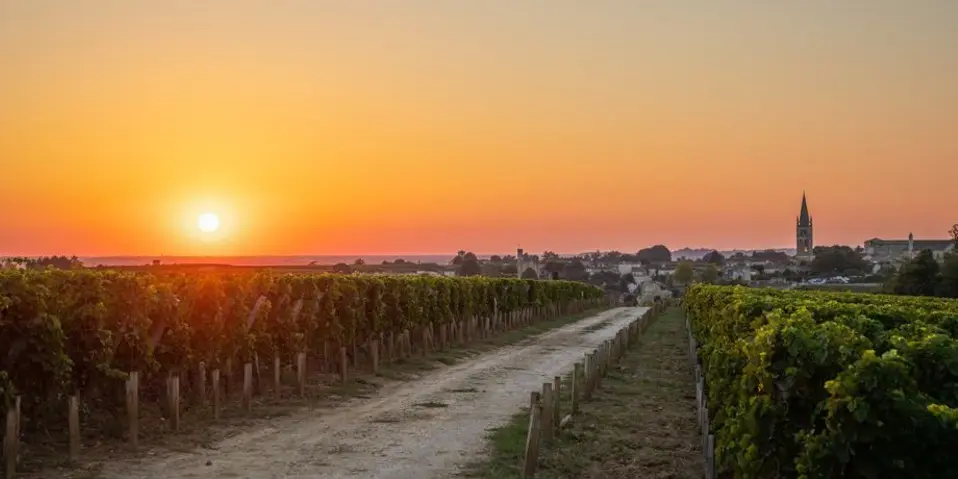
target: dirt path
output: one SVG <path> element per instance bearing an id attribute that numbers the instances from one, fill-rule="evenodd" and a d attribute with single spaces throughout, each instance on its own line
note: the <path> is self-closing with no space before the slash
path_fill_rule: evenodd
<path id="1" fill-rule="evenodd" d="M 528 394 L 556 375 L 566 373 L 584 353 L 615 334 L 620 328 L 644 313 L 646 308 L 616 308 L 511 346 L 502 348 L 453 366 L 435 371 L 414 381 L 386 386 L 373 398 L 352 401 L 344 406 L 276 420 L 267 427 L 229 438 L 208 449 L 106 465 L 101 475 L 108 478 L 416 478 L 453 477 L 462 466 L 482 453 L 487 429 L 505 422 L 528 401 Z"/>

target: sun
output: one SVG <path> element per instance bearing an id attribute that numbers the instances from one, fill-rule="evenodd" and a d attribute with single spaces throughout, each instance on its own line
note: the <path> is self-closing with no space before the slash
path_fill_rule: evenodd
<path id="1" fill-rule="evenodd" d="M 211 233 L 217 231 L 220 226 L 220 221 L 219 217 L 215 214 L 211 213 L 205 213 L 198 216 L 197 224 L 200 230 L 207 233 Z"/>

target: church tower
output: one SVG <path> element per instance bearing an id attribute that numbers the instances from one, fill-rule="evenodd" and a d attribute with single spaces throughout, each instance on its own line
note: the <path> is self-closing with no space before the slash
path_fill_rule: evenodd
<path id="1" fill-rule="evenodd" d="M 812 251 L 814 247 L 813 236 L 813 224 L 812 219 L 809 213 L 805 193 L 803 193 L 800 215 L 797 219 L 796 236 L 796 256 L 800 258 L 811 258 L 813 255 Z"/>

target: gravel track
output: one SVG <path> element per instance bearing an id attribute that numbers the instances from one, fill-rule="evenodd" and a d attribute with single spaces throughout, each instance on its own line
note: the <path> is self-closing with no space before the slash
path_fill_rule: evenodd
<path id="1" fill-rule="evenodd" d="M 523 341 L 429 373 L 413 381 L 394 383 L 383 388 L 372 399 L 357 399 L 339 407 L 308 412 L 274 420 L 267 426 L 223 440 L 211 448 L 105 464 L 102 477 L 109 478 L 336 478 L 416 479 L 454 477 L 462 466 L 484 454 L 486 430 L 504 423 L 528 402 L 529 392 L 540 388 L 542 383 L 570 371 L 574 362 L 644 313 L 647 308 L 629 307 L 612 309 Z"/>

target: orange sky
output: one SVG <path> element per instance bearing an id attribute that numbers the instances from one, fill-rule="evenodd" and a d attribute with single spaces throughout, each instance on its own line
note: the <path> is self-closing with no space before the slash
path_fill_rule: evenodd
<path id="1" fill-rule="evenodd" d="M 945 237 L 958 212 L 958 2 L 877 0 L 781 2 L 716 0 L 707 2 L 534 0 L 524 1 L 244 1 L 0 0 L 0 229 L 0 255 L 315 254 L 435 253 L 456 251 L 509 252 L 519 243 L 529 251 L 634 250 L 652 244 L 722 247 L 791 247 L 802 190 L 807 189 L 818 243 L 859 243 L 871 237 Z M 195 217 L 208 209 L 223 217 L 223 230 L 211 241 L 198 238 Z"/>

